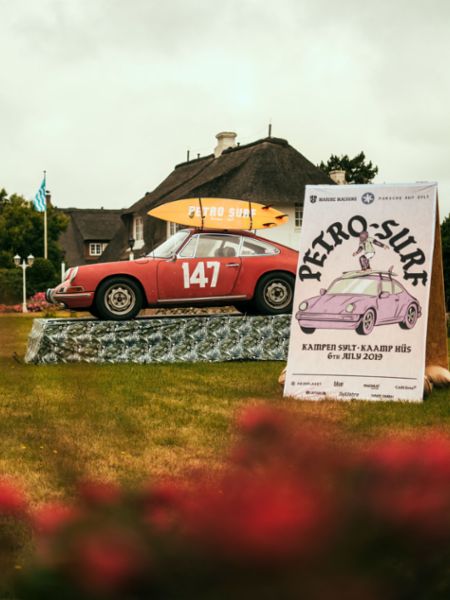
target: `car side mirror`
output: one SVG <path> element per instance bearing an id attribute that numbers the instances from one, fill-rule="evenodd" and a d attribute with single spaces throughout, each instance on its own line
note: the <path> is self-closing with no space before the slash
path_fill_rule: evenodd
<path id="1" fill-rule="evenodd" d="M 327 290 L 325 288 L 321 288 L 320 291 L 320 295 L 322 296 L 327 293 L 326 292 Z"/>
<path id="2" fill-rule="evenodd" d="M 388 298 L 390 295 L 390 293 L 385 291 L 383 291 L 379 294 L 379 298 L 382 299 Z"/>
<path id="3" fill-rule="evenodd" d="M 177 260 L 177 256 L 176 253 L 172 253 L 170 257 L 167 260 L 167 262 L 175 262 Z"/>

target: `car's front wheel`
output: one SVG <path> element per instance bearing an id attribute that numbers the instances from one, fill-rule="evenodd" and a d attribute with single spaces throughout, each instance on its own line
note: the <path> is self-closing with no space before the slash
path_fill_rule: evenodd
<path id="1" fill-rule="evenodd" d="M 139 285 L 132 280 L 125 277 L 114 277 L 101 283 L 96 293 L 95 302 L 95 309 L 101 319 L 110 320 L 124 320 L 133 319 L 140 311 L 143 305 L 143 295 Z"/>
<path id="2" fill-rule="evenodd" d="M 403 329 L 412 329 L 415 325 L 417 321 L 418 317 L 418 312 L 416 304 L 410 304 L 407 310 L 403 321 L 399 323 L 400 327 Z"/>
<path id="3" fill-rule="evenodd" d="M 361 335 L 368 335 L 373 329 L 375 325 L 376 317 L 375 311 L 370 308 L 363 315 L 361 321 L 356 329 L 356 332 Z"/>
<path id="4" fill-rule="evenodd" d="M 259 312 L 263 314 L 282 314 L 292 312 L 294 289 L 294 277 L 288 273 L 280 272 L 274 272 L 267 274 L 260 279 L 256 288 L 254 299 L 254 303 Z"/>

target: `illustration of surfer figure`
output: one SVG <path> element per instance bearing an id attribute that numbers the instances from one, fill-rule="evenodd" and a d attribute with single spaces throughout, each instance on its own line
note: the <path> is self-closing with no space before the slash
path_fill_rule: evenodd
<path id="1" fill-rule="evenodd" d="M 369 236 L 368 231 L 364 231 L 360 233 L 359 240 L 359 245 L 357 249 L 353 254 L 353 257 L 361 253 L 359 260 L 361 267 L 362 272 L 363 271 L 371 270 L 370 261 L 374 256 L 375 254 L 375 245 L 386 249 L 389 247 L 387 246 L 376 239 Z"/>

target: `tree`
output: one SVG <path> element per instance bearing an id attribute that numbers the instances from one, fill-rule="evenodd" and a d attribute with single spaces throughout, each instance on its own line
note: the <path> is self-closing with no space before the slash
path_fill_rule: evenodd
<path id="1" fill-rule="evenodd" d="M 450 310 L 450 214 L 444 220 L 441 225 L 442 251 L 443 257 L 443 261 L 444 281 L 447 310 Z"/>
<path id="2" fill-rule="evenodd" d="M 374 165 L 371 161 L 367 162 L 364 152 L 362 151 L 353 158 L 351 158 L 347 155 L 338 156 L 332 154 L 325 165 L 324 161 L 319 164 L 319 168 L 323 171 L 329 174 L 332 170 L 344 170 L 346 174 L 346 179 L 347 183 L 364 184 L 370 183 L 374 178 L 378 172 L 378 167 Z"/>
<path id="3" fill-rule="evenodd" d="M 9 196 L 3 188 L 0 192 L 0 251 L 2 265 L 6 266 L 15 254 L 19 254 L 22 258 L 26 258 L 30 253 L 37 257 L 42 257 L 44 252 L 44 214 L 34 210 L 30 202 L 21 196 L 16 194 Z M 68 220 L 65 214 L 50 204 L 47 208 L 48 257 L 58 272 L 62 257 L 62 253 L 58 243 L 59 234 L 67 227 Z"/>

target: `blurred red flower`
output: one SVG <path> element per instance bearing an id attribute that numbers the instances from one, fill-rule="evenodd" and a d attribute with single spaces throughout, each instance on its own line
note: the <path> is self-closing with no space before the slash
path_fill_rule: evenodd
<path id="1" fill-rule="evenodd" d="M 17 516 L 25 513 L 27 508 L 27 502 L 24 494 L 20 491 L 16 485 L 7 480 L 0 480 L 0 515 L 13 515 Z"/>
<path id="2" fill-rule="evenodd" d="M 71 553 L 71 571 L 76 580 L 82 587 L 90 592 L 103 593 L 116 592 L 132 581 L 140 572 L 145 564 L 147 575 L 150 563 L 147 553 L 144 554 L 143 550 L 137 539 L 128 531 L 112 528 L 81 534 L 77 537 Z"/>
<path id="3" fill-rule="evenodd" d="M 41 506 L 33 512 L 32 519 L 34 527 L 40 536 L 54 536 L 67 526 L 73 523 L 81 514 L 81 510 L 77 507 L 57 502 L 52 502 Z"/>
<path id="4" fill-rule="evenodd" d="M 117 504 L 122 497 L 122 492 L 118 485 L 112 482 L 103 481 L 83 480 L 78 487 L 78 492 L 81 499 L 83 501 L 87 504 L 93 506 L 104 506 Z"/>

